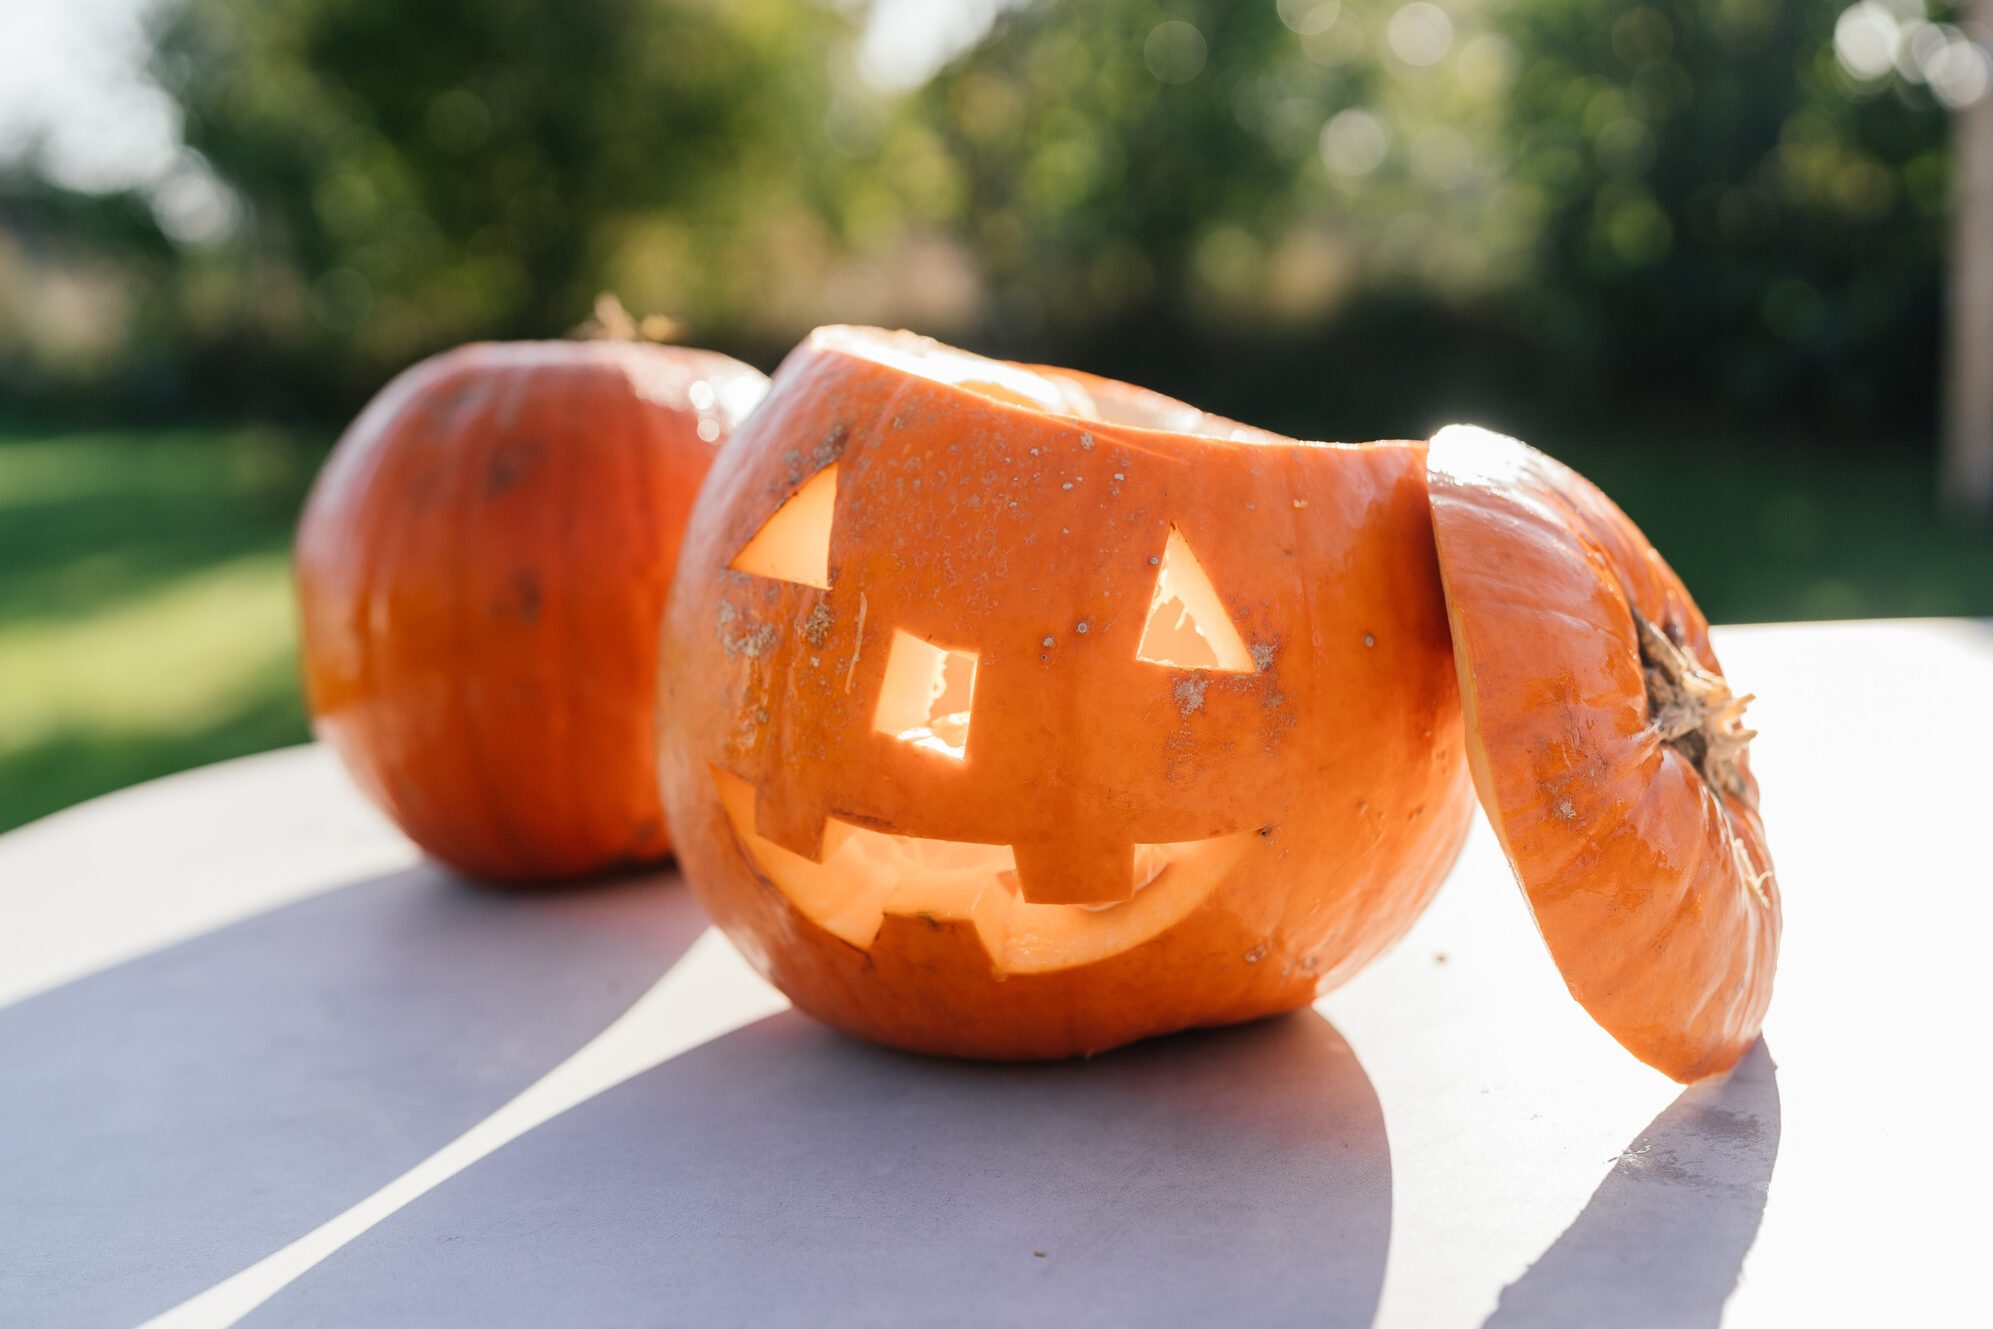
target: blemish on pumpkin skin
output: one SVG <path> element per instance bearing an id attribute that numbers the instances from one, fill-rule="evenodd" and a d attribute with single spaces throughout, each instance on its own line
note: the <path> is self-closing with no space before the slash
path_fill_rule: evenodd
<path id="1" fill-rule="evenodd" d="M 773 624 L 758 623 L 737 632 L 730 631 L 730 627 L 739 616 L 739 612 L 729 601 L 719 601 L 717 613 L 717 632 L 723 648 L 730 655 L 742 656 L 751 660 L 760 658 L 775 644 L 778 634 Z"/>
<path id="2" fill-rule="evenodd" d="M 846 423 L 840 422 L 832 426 L 823 439 L 813 450 L 813 458 L 820 464 L 826 464 L 841 457 L 850 430 Z"/>
<path id="3" fill-rule="evenodd" d="M 495 617 L 515 619 L 527 625 L 534 624 L 538 618 L 543 598 L 543 591 L 539 580 L 532 572 L 520 571 L 514 574 L 510 582 L 507 595 L 495 606 Z"/>
<path id="4" fill-rule="evenodd" d="M 1263 672 L 1271 668 L 1275 653 L 1275 646 L 1271 643 L 1254 643 L 1250 648 L 1250 653 L 1255 665 L 1256 669 Z"/>
<path id="5" fill-rule="evenodd" d="M 1270 950 L 1267 943 L 1261 942 L 1244 954 L 1244 962 L 1248 964 L 1256 964 L 1263 960 Z"/>
<path id="6" fill-rule="evenodd" d="M 546 453 L 546 445 L 538 440 L 511 440 L 496 446 L 487 461 L 484 479 L 484 491 L 487 498 L 496 498 L 521 484 L 540 462 Z"/>
<path id="7" fill-rule="evenodd" d="M 661 829 L 660 821 L 653 817 L 648 817 L 639 821 L 618 853 L 618 860 L 626 864 L 635 865 L 644 862 L 644 852 L 656 838 Z"/>
<path id="8" fill-rule="evenodd" d="M 852 691 L 855 680 L 855 673 L 861 656 L 864 637 L 864 626 L 868 607 L 865 595 L 862 591 L 859 596 L 859 604 L 854 635 L 854 644 L 847 671 L 844 687 L 844 691 L 848 694 Z"/>
<path id="9" fill-rule="evenodd" d="M 819 602 L 812 610 L 803 627 L 803 634 L 807 642 L 813 647 L 821 647 L 827 638 L 834 616 L 827 603 Z"/>
<path id="10" fill-rule="evenodd" d="M 432 420 L 454 422 L 454 417 L 482 408 L 490 395 L 490 385 L 480 379 L 458 385 L 448 390 L 447 394 L 429 402 L 425 409 Z"/>
<path id="11" fill-rule="evenodd" d="M 1181 714 L 1185 719 L 1202 709 L 1209 679 L 1201 674 L 1196 674 L 1177 681 L 1172 691 Z"/>

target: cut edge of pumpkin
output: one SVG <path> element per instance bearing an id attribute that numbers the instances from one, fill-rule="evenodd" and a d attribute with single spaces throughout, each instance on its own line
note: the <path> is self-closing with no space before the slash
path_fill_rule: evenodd
<path id="1" fill-rule="evenodd" d="M 1403 446 L 1416 440 L 1378 440 L 1347 442 L 1297 439 L 1224 417 L 1152 389 L 1064 368 L 1000 360 L 957 348 L 920 333 L 860 325 L 830 324 L 813 329 L 805 344 L 812 349 L 881 365 L 946 390 L 973 394 L 998 408 L 1077 421 L 1081 425 L 1160 443 L 1190 437 L 1256 447 L 1358 450 Z"/>

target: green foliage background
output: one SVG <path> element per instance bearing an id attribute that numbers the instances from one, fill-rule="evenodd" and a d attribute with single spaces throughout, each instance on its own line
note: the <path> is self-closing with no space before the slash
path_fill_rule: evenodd
<path id="1" fill-rule="evenodd" d="M 555 334 L 578 321 L 599 289 L 687 320 L 698 339 L 770 358 L 816 321 L 895 318 L 981 346 L 1176 375 L 1242 336 L 1284 382 L 1236 390 L 1214 373 L 1215 407 L 1308 408 L 1317 434 L 1339 426 L 1287 368 L 1355 330 L 1380 407 L 1406 413 L 1471 360 L 1511 393 L 1713 403 L 1728 416 L 1923 429 L 1931 418 L 1946 193 L 1946 117 L 1913 82 L 1857 83 L 1833 58 L 1835 6 L 1793 0 L 1471 0 L 1067 0 L 1012 8 L 981 42 L 909 95 L 882 94 L 860 77 L 853 54 L 860 9 L 816 0 L 182 0 L 166 9 L 154 67 L 185 114 L 185 141 L 236 199 L 238 217 L 221 240 L 176 244 L 135 200 L 65 198 L 17 172 L 0 207 L 23 257 L 116 274 L 116 313 L 81 339 L 39 334 L 26 295 L 0 296 L 22 316 L 0 343 L 0 378 L 16 396 L 341 415 L 408 360 L 463 339 Z M 1397 52 L 1409 14 L 1444 26 L 1439 58 L 1414 64 Z"/>

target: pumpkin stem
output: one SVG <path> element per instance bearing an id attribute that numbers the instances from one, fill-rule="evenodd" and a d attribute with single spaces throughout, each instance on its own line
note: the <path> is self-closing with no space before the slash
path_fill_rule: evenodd
<path id="1" fill-rule="evenodd" d="M 1741 717 L 1754 695 L 1735 696 L 1724 677 L 1707 669 L 1668 634 L 1636 613 L 1640 655 L 1648 694 L 1650 717 L 1661 739 L 1688 758 L 1707 782 L 1732 797 L 1747 799 L 1751 796 L 1738 762 L 1757 731 L 1745 728 Z"/>
<path id="2" fill-rule="evenodd" d="M 680 321 L 665 315 L 649 314 L 639 320 L 631 315 L 613 292 L 603 292 L 597 296 L 593 310 L 593 318 L 578 326 L 573 335 L 583 339 L 671 343 L 681 341 L 687 329 Z"/>

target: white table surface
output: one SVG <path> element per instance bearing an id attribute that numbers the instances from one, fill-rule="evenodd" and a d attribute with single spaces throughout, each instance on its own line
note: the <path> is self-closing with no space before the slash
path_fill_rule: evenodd
<path id="1" fill-rule="evenodd" d="M 1052 1067 L 984 1067 L 887 1054 L 814 1027 L 752 974 L 670 874 L 580 892 L 494 899 L 426 867 L 313 747 L 229 763 L 106 797 L 0 838 L 0 1323 L 25 1325 L 963 1324 L 1744 1325 L 1985 1323 L 1989 973 L 1993 886 L 1993 624 L 1907 622 L 1723 629 L 1717 639 L 1732 681 L 1759 694 L 1755 759 L 1787 909 L 1786 945 L 1765 1043 L 1732 1078 L 1684 1091 L 1623 1053 L 1566 995 L 1484 826 L 1430 910 L 1394 952 L 1306 1014 Z"/>

